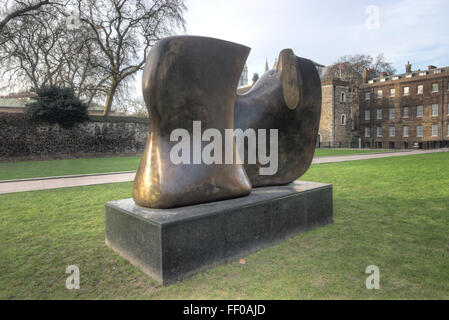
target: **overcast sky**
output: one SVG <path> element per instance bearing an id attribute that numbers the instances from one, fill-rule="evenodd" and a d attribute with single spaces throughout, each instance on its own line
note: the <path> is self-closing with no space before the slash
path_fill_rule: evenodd
<path id="1" fill-rule="evenodd" d="M 188 10 L 185 15 L 187 26 L 187 34 L 209 36 L 243 44 L 252 48 L 248 61 L 249 80 L 254 72 L 263 73 L 266 57 L 271 68 L 275 58 L 283 48 L 292 48 L 296 55 L 308 58 L 325 65 L 333 64 L 341 55 L 361 53 L 376 55 L 382 51 L 387 60 L 393 63 L 398 72 L 403 73 L 408 59 L 412 64 L 414 69 L 424 69 L 430 64 L 438 66 L 449 66 L 449 0 L 401 0 L 397 1 L 353 0 L 348 1 L 322 0 L 305 1 L 297 0 L 185 0 Z M 379 17 L 377 29 L 376 11 Z"/>

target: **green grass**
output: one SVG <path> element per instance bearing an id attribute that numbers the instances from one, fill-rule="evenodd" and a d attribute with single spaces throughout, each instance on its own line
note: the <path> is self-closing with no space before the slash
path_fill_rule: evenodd
<path id="1" fill-rule="evenodd" d="M 381 159 L 314 165 L 302 179 L 312 181 L 333 183 L 335 224 L 292 237 L 281 243 L 258 251 L 246 257 L 246 265 L 235 262 L 215 267 L 181 282 L 162 288 L 136 268 L 110 250 L 104 243 L 104 202 L 131 196 L 132 183 L 124 183 L 0 195 L 0 299 L 106 299 L 128 298 L 173 299 L 386 299 L 449 299 L 449 152 Z M 68 265 L 78 265 L 81 273 L 81 289 L 73 291 L 65 289 L 66 269 Z M 365 285 L 367 265 L 377 265 L 380 269 L 380 290 L 366 290 Z"/>
<path id="2" fill-rule="evenodd" d="M 353 155 L 360 154 L 379 153 L 392 152 L 395 150 L 387 150 L 383 149 L 379 150 L 349 149 L 331 149 L 321 148 L 319 149 L 315 149 L 314 157 L 331 156 L 340 156 Z"/>
<path id="3" fill-rule="evenodd" d="M 75 159 L 57 160 L 35 161 L 14 162 L 0 163 L 0 180 L 5 180 L 31 178 L 53 176 L 58 176 L 84 174 L 115 172 L 137 170 L 140 161 L 140 157 L 135 157 L 111 157 L 97 158 Z"/>
<path id="4" fill-rule="evenodd" d="M 55 176 L 102 173 L 137 170 L 140 161 L 140 157 L 114 157 L 96 158 L 76 159 L 37 161 L 10 162 L 4 163 L 0 163 L 0 180 L 6 180 L 32 178 Z M 362 150 L 320 149 L 316 149 L 315 154 L 316 157 L 325 156 L 330 156 L 349 155 L 367 153 L 377 153 L 383 151 L 373 150 Z"/>

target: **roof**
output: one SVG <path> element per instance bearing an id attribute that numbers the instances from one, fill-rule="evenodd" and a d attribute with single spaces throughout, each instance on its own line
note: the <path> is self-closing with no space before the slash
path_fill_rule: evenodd
<path id="1" fill-rule="evenodd" d="M 368 84 L 371 84 L 381 82 L 391 81 L 403 79 L 410 79 L 414 77 L 438 74 L 442 73 L 449 72 L 449 67 L 441 67 L 443 68 L 438 68 L 427 70 L 415 70 L 408 73 L 404 73 L 392 75 L 390 75 L 380 78 L 382 77 L 377 77 L 372 79 L 368 81 Z"/>

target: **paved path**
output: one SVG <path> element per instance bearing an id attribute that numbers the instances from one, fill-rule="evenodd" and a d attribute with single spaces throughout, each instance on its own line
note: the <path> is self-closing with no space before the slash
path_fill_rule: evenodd
<path id="1" fill-rule="evenodd" d="M 66 187 L 72 187 L 92 185 L 133 181 L 135 176 L 135 171 L 132 172 L 116 173 L 111 174 L 70 176 L 45 178 L 41 179 L 32 179 L 26 180 L 26 179 L 14 181 L 0 181 L 0 194 L 29 191 L 38 190 L 52 189 Z"/>
<path id="2" fill-rule="evenodd" d="M 411 155 L 432 153 L 443 152 L 447 152 L 449 151 L 448 147 L 443 149 L 421 150 L 408 151 L 394 152 L 378 153 L 364 154 L 341 156 L 332 156 L 320 157 L 314 158 L 312 164 L 318 164 L 329 163 L 350 161 L 371 159 L 392 157 L 401 156 L 406 156 Z"/>
<path id="3" fill-rule="evenodd" d="M 133 181 L 135 176 L 135 171 L 131 171 L 125 172 L 99 174 L 95 174 L 74 176 L 54 177 L 16 180 L 0 181 L 0 194 L 38 190 L 52 189 L 66 187 L 71 187 L 92 185 L 113 183 Z M 314 158 L 312 164 L 320 164 L 359 160 L 382 158 L 413 155 L 440 152 L 448 152 L 449 149 L 444 149 L 408 151 L 385 153 L 365 154 L 342 156 L 336 156 L 320 157 Z"/>

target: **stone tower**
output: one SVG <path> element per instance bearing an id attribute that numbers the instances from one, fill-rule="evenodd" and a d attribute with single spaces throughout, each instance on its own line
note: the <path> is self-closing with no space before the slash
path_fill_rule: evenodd
<path id="1" fill-rule="evenodd" d="M 349 83 L 335 78 L 334 80 L 322 81 L 322 106 L 319 131 L 319 144 L 323 147 L 343 147 L 347 148 L 351 146 L 353 125 L 351 108 L 352 100 L 349 90 Z"/>
<path id="2" fill-rule="evenodd" d="M 239 81 L 238 87 L 240 87 L 248 85 L 248 68 L 246 62 L 245 64 Z"/>

